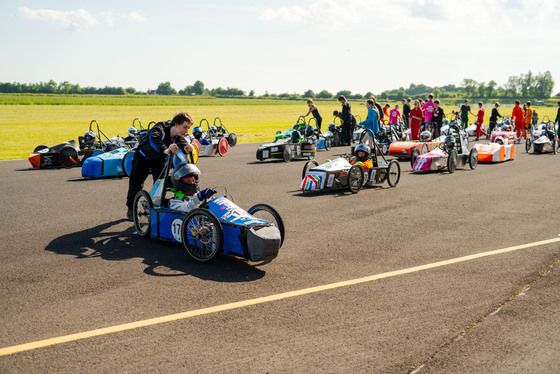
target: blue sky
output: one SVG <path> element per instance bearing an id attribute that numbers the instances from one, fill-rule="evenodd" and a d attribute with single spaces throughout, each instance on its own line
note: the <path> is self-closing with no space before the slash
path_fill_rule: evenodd
<path id="1" fill-rule="evenodd" d="M 168 81 L 178 90 L 200 79 L 208 88 L 235 87 L 247 91 L 283 93 L 327 90 L 333 93 L 345 89 L 364 94 L 422 83 L 429 85 L 459 84 L 464 77 L 486 82 L 493 79 L 501 86 L 513 75 L 550 70 L 556 83 L 554 93 L 560 91 L 560 51 L 557 38 L 560 31 L 560 0 L 377 0 L 221 1 L 152 1 L 138 0 L 58 1 L 15 0 L 0 2 L 0 31 L 2 35 L 3 56 L 0 62 L 0 82 L 33 83 L 52 79 L 96 87 L 111 86 L 134 87 L 139 90 L 156 89 L 159 83 Z"/>

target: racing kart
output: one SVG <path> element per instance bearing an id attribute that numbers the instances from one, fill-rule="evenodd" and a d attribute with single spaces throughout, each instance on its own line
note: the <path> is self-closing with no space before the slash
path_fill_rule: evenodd
<path id="1" fill-rule="evenodd" d="M 315 127 L 314 135 L 316 139 L 317 149 L 318 150 L 324 150 L 329 151 L 332 147 L 332 135 L 330 131 L 328 130 L 323 133 L 319 132 L 319 131 L 316 125 L 317 122 L 315 118 L 310 118 L 308 122 L 307 126 L 312 126 L 311 123 L 313 120 L 315 123 L 314 129 Z"/>
<path id="2" fill-rule="evenodd" d="M 392 142 L 389 147 L 388 154 L 392 156 L 395 156 L 399 159 L 410 159 L 413 166 L 416 159 L 419 155 L 427 153 L 437 147 L 441 142 L 439 138 L 438 139 L 429 141 L 421 141 L 417 140 L 401 141 Z"/>
<path id="3" fill-rule="evenodd" d="M 546 126 L 541 129 L 535 134 L 535 138 L 534 143 L 529 136 L 526 140 L 525 149 L 528 154 L 532 147 L 533 153 L 546 153 L 551 152 L 555 154 L 559 153 L 558 152 L 559 144 L 558 134 L 555 130 L 554 122 L 550 121 L 544 125 Z"/>
<path id="4" fill-rule="evenodd" d="M 256 153 L 256 157 L 260 162 L 270 158 L 282 159 L 286 162 L 290 162 L 294 158 L 300 158 L 305 157 L 310 160 L 314 159 L 317 148 L 317 143 L 315 137 L 306 137 L 301 134 L 305 134 L 305 119 L 301 116 L 293 127 L 283 132 L 278 131 L 275 140 L 271 143 L 269 143 L 259 146 Z M 300 119 L 303 119 L 303 124 L 301 123 Z"/>
<path id="5" fill-rule="evenodd" d="M 496 128 L 490 135 L 490 141 L 494 143 L 497 137 L 501 137 L 509 144 L 514 144 L 517 139 L 517 133 L 514 127 L 510 118 L 505 116 L 501 121 L 497 121 Z"/>
<path id="6" fill-rule="evenodd" d="M 197 147 L 200 156 L 212 156 L 217 154 L 221 156 L 225 156 L 230 146 L 230 140 L 234 147 L 237 141 L 235 133 L 227 133 L 226 129 L 224 133 L 224 129 L 223 125 L 220 126 L 220 132 L 215 125 L 210 126 L 208 120 L 203 118 L 200 122 L 199 126 L 202 127 L 203 122 L 206 122 L 207 127 L 207 131 L 203 132 L 200 139 L 191 138 L 193 146 Z M 220 117 L 215 117 L 214 124 L 219 118 Z M 221 118 L 220 123 L 221 125 Z"/>
<path id="7" fill-rule="evenodd" d="M 389 155 L 389 150 L 392 143 L 400 141 L 403 134 L 402 125 L 392 125 L 386 124 L 376 133 L 374 135 L 376 142 L 379 146 L 376 152 L 382 152 L 379 154 Z M 356 135 L 359 134 L 358 143 L 361 143 L 368 132 L 372 131 L 368 129 L 361 128 L 354 132 L 354 136 L 358 136 Z M 356 144 L 352 144 L 351 148 L 351 152 L 353 155 Z"/>
<path id="8" fill-rule="evenodd" d="M 329 123 L 328 126 L 328 130 L 329 134 L 332 138 L 332 146 L 342 146 L 342 131 L 340 127 L 340 125 L 336 126 L 336 119 L 339 117 L 334 117 L 333 122 Z"/>
<path id="9" fill-rule="evenodd" d="M 508 144 L 507 143 L 501 144 L 493 142 L 486 144 L 475 144 L 472 148 L 477 150 L 478 156 L 478 162 L 490 162 L 488 163 L 502 162 L 510 160 L 514 160 L 516 151 L 514 143 Z"/>
<path id="10" fill-rule="evenodd" d="M 379 148 L 379 145 L 374 141 L 373 145 L 375 149 L 371 152 L 370 158 L 373 164 L 373 168 L 364 168 L 358 163 L 352 165 L 352 154 L 340 154 L 339 157 L 333 160 L 328 160 L 324 163 L 319 165 L 315 160 L 308 161 L 304 167 L 302 173 L 302 180 L 300 184 L 300 190 L 305 192 L 314 191 L 322 191 L 334 189 L 346 189 L 355 194 L 362 188 L 366 186 L 373 186 L 381 184 L 387 181 L 390 187 L 395 187 L 398 183 L 400 179 L 400 166 L 396 160 L 387 161 Z"/>
<path id="11" fill-rule="evenodd" d="M 97 120 L 90 121 L 89 131 L 92 131 L 92 125 L 95 123 L 97 127 L 97 139 L 93 142 L 89 142 L 85 141 L 83 136 L 79 136 L 79 144 L 74 139 L 51 147 L 44 145 L 37 146 L 28 158 L 33 168 L 69 168 L 77 166 L 81 166 L 86 159 L 94 155 L 100 154 L 104 152 L 114 150 L 124 145 L 124 140 L 120 137 L 116 137 L 108 138 L 100 129 Z M 105 141 L 101 141 L 101 135 L 105 137 Z"/>
<path id="12" fill-rule="evenodd" d="M 199 262 L 211 262 L 221 253 L 241 257 L 253 262 L 260 261 L 270 261 L 276 257 L 284 239 L 285 233 L 282 219 L 275 209 L 265 204 L 258 204 L 245 211 L 228 199 L 227 194 L 203 201 L 200 207 L 187 212 L 169 209 L 170 174 L 172 170 L 172 164 L 176 165 L 193 160 L 181 151 L 177 151 L 173 157 L 169 157 L 162 176 L 156 182 L 150 193 L 144 190 L 138 192 L 134 200 L 133 211 L 134 225 L 137 232 L 141 237 L 152 237 L 181 244 L 191 258 Z"/>
<path id="13" fill-rule="evenodd" d="M 413 171 L 419 172 L 447 170 L 452 174 L 459 167 L 464 167 L 469 164 L 470 170 L 475 169 L 478 163 L 478 152 L 475 147 L 468 152 L 468 142 L 465 141 L 465 136 L 456 123 L 450 125 L 449 130 L 449 135 L 453 137 L 455 142 L 450 150 L 443 141 L 440 145 L 429 152 L 418 156 L 413 165 Z"/>

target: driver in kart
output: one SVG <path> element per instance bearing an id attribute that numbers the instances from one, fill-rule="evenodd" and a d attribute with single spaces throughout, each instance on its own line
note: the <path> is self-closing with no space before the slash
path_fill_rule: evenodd
<path id="1" fill-rule="evenodd" d="M 203 201 L 209 199 L 216 191 L 207 188 L 198 192 L 199 187 L 198 182 L 201 172 L 194 164 L 186 164 L 180 164 L 175 167 L 172 173 L 171 178 L 173 187 L 170 191 L 174 192 L 175 196 L 169 200 L 169 208 L 175 210 L 186 212 L 188 212 L 200 206 Z"/>
<path id="2" fill-rule="evenodd" d="M 369 146 L 365 144 L 359 144 L 355 149 L 354 153 L 354 157 L 350 160 L 351 165 L 359 164 L 364 169 L 369 169 L 373 168 L 373 162 L 370 157 L 371 153 L 371 150 Z"/>

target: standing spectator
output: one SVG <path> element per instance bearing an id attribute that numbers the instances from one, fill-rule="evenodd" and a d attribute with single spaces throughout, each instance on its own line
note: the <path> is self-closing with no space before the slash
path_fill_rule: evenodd
<path id="1" fill-rule="evenodd" d="M 463 125 L 464 129 L 468 127 L 468 115 L 469 113 L 474 116 L 475 116 L 472 112 L 470 107 L 469 105 L 469 101 L 467 98 L 464 102 L 464 104 L 460 107 L 461 117 L 461 121 Z"/>
<path id="2" fill-rule="evenodd" d="M 494 104 L 494 108 L 492 110 L 491 115 L 489 121 L 489 133 L 492 133 L 497 124 L 498 117 L 502 119 L 502 115 L 499 113 L 498 109 L 500 105 L 498 101 Z"/>
<path id="3" fill-rule="evenodd" d="M 558 135 L 560 138 L 560 101 L 558 101 L 558 107 L 557 115 L 555 119 L 555 124 L 558 125 Z"/>
<path id="4" fill-rule="evenodd" d="M 524 125 L 523 124 L 523 119 L 524 115 L 523 110 L 520 106 L 520 102 L 519 100 L 515 100 L 515 105 L 513 109 L 511 117 L 514 122 L 515 127 L 517 131 L 517 142 L 520 142 Z"/>
<path id="5" fill-rule="evenodd" d="M 399 106 L 397 103 L 394 108 L 390 110 L 389 115 L 389 121 L 391 125 L 398 125 L 398 121 L 401 117 L 401 114 L 399 110 Z"/>
<path id="6" fill-rule="evenodd" d="M 410 104 L 411 98 L 408 98 L 408 100 L 404 98 L 402 100 L 403 108 L 403 112 L 402 116 L 405 128 L 408 128 L 410 125 L 410 114 L 411 108 Z"/>
<path id="7" fill-rule="evenodd" d="M 411 132 L 411 140 L 419 140 L 420 127 L 422 119 L 423 119 L 423 112 L 421 108 L 420 109 L 420 104 L 418 100 L 414 100 L 414 107 L 411 111 L 410 114 L 411 122 L 410 126 Z"/>
<path id="8" fill-rule="evenodd" d="M 384 117 L 383 111 L 381 106 L 376 100 L 374 96 L 371 96 L 370 99 L 372 99 L 379 115 L 378 117 L 378 121 L 381 127 L 383 125 L 383 121 Z"/>
<path id="9" fill-rule="evenodd" d="M 322 118 L 319 113 L 317 108 L 312 99 L 308 99 L 307 102 L 308 107 L 309 105 L 309 111 L 303 116 L 306 117 L 311 113 L 316 120 L 317 128 L 317 130 L 320 135 L 321 131 Z"/>
<path id="10" fill-rule="evenodd" d="M 433 139 L 437 138 L 437 137 L 441 136 L 441 128 L 443 123 L 444 113 L 443 108 L 440 107 L 440 103 L 439 100 L 434 100 L 434 110 L 432 116 L 432 121 L 434 124 Z"/>
<path id="11" fill-rule="evenodd" d="M 384 117 L 385 118 L 388 120 L 390 119 L 389 110 L 390 106 L 391 105 L 387 104 L 383 107 Z"/>
<path id="12" fill-rule="evenodd" d="M 378 118 L 379 116 L 373 100 L 369 98 L 366 102 L 366 107 L 368 110 L 367 117 L 365 121 L 360 122 L 359 126 L 361 126 L 365 129 L 370 129 L 374 135 L 379 131 Z M 370 144 L 371 148 L 373 145 L 373 139 L 369 135 L 367 140 Z"/>
<path id="13" fill-rule="evenodd" d="M 423 104 L 422 109 L 424 112 L 424 120 L 425 126 L 429 126 L 432 121 L 432 117 L 434 108 L 434 105 L 433 100 L 434 96 L 431 92 L 428 96 L 428 100 Z M 433 130 L 429 130 L 432 132 L 433 134 Z"/>
<path id="14" fill-rule="evenodd" d="M 338 101 L 342 104 L 342 111 L 340 115 L 341 120 L 342 134 L 342 140 L 344 145 L 350 145 L 351 141 L 351 132 L 353 126 L 351 116 L 351 105 L 342 94 L 338 97 Z"/>
<path id="15" fill-rule="evenodd" d="M 532 124 L 533 112 L 532 105 L 530 101 L 527 101 L 525 105 L 526 105 L 526 109 L 524 117 L 524 138 L 527 138 L 527 133 L 529 133 L 529 137 L 533 139 L 532 132 Z"/>
<path id="16" fill-rule="evenodd" d="M 482 127 L 483 122 L 484 120 L 484 116 L 485 112 L 483 108 L 483 103 L 481 100 L 478 104 L 479 110 L 478 108 L 478 112 L 476 124 L 476 137 L 475 141 L 478 141 L 481 134 L 485 135 L 487 139 L 488 135 Z"/>

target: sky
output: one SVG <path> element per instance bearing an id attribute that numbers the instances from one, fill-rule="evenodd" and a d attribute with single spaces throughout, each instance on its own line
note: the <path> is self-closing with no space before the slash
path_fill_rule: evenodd
<path id="1" fill-rule="evenodd" d="M 96 87 L 133 87 L 144 92 L 168 81 L 177 91 L 201 79 L 206 88 L 233 87 L 260 95 L 266 93 L 302 93 L 309 89 L 318 92 L 325 89 L 332 93 L 345 90 L 363 94 L 369 91 L 375 93 L 421 83 L 431 86 L 458 84 L 466 77 L 483 83 L 494 79 L 501 86 L 512 76 L 550 71 L 556 83 L 553 93 L 560 92 L 560 50 L 557 37 L 560 33 L 560 0 L 299 0 L 295 1 L 243 0 L 238 1 L 144 0 L 52 0 L 13 0 L 0 2 L 0 31 L 3 36 L 0 63 L 0 82 L 40 83 L 51 80 Z"/>

